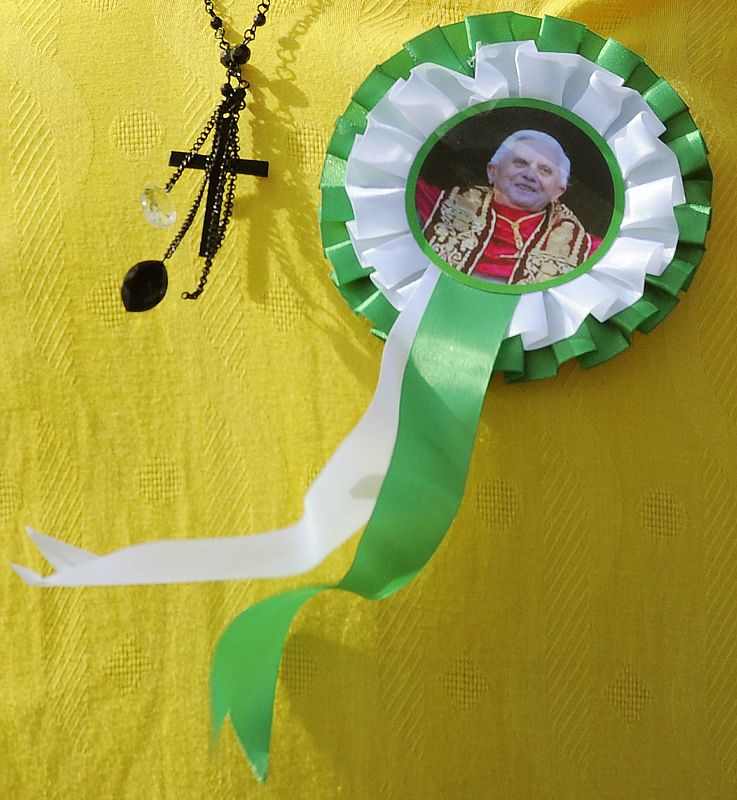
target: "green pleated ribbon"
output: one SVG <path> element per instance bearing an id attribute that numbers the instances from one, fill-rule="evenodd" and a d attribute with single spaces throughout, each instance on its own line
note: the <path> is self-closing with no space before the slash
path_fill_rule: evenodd
<path id="1" fill-rule="evenodd" d="M 390 464 L 371 517 L 361 539 L 352 566 L 343 579 L 335 585 L 301 588 L 276 595 L 245 610 L 227 627 L 216 646 L 211 673 L 211 698 L 216 736 L 228 716 L 258 778 L 264 780 L 267 774 L 275 692 L 284 643 L 294 617 L 307 600 L 326 589 L 341 589 L 376 601 L 400 590 L 423 568 L 443 539 L 460 505 L 481 409 L 498 351 L 519 298 L 512 295 L 492 295 L 461 284 L 445 274 L 441 275 L 421 321 L 408 357 L 401 388 L 398 432 Z"/>
<path id="2" fill-rule="evenodd" d="M 345 165 L 357 134 L 364 132 L 368 112 L 380 101 L 398 79 L 407 77 L 414 66 L 430 60 L 466 75 L 477 44 L 534 40 L 539 51 L 577 53 L 624 79 L 624 85 L 640 93 L 667 129 L 662 138 L 678 159 L 686 193 L 686 203 L 674 210 L 679 228 L 679 242 L 675 257 L 661 276 L 646 276 L 646 290 L 641 300 L 602 323 L 590 316 L 568 340 L 536 350 L 525 351 L 518 336 L 503 342 L 494 369 L 511 382 L 543 379 L 557 374 L 562 363 L 575 357 L 585 369 L 601 363 L 628 349 L 634 330 L 647 333 L 657 326 L 677 306 L 679 292 L 687 290 L 705 250 L 705 240 L 711 221 L 712 178 L 706 144 L 683 99 L 668 82 L 656 74 L 637 54 L 615 40 L 600 37 L 580 23 L 549 16 L 538 18 L 507 11 L 466 17 L 465 21 L 432 29 L 405 44 L 404 49 L 379 66 L 360 87 L 336 127 L 327 152 Z M 396 318 L 396 312 L 370 280 L 371 269 L 362 268 L 354 254 L 345 222 L 353 218 L 346 205 L 345 189 L 338 177 L 341 168 L 331 158 L 326 161 L 322 182 L 321 230 L 326 254 L 333 266 L 333 282 L 354 311 L 372 321 L 374 334 L 385 338 Z"/>

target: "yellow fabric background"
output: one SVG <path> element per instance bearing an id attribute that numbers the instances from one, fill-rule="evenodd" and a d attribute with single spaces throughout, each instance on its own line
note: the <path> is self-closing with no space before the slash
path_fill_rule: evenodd
<path id="1" fill-rule="evenodd" d="M 687 298 L 663 325 L 614 361 L 588 372 L 570 363 L 554 381 L 508 386 L 495 380 L 483 416 L 462 511 L 440 551 L 414 586 L 379 604 L 334 594 L 313 600 L 292 630 L 279 685 L 269 783 L 256 784 L 229 729 L 210 753 L 207 684 L 211 647 L 226 623 L 245 606 L 285 586 L 341 577 L 356 546 L 350 541 L 314 574 L 297 580 L 168 587 L 30 590 L 9 571 L 10 560 L 43 567 L 22 531 L 24 523 L 100 552 L 146 539 L 259 531 L 295 520 L 306 485 L 368 406 L 383 349 L 329 283 L 316 223 L 319 169 L 334 120 L 371 67 L 432 25 L 499 8 L 477 0 L 278 0 L 253 49 L 253 99 L 241 122 L 243 155 L 271 160 L 271 178 L 240 180 L 234 222 L 204 297 L 196 304 L 177 300 L 195 281 L 196 231 L 175 256 L 167 301 L 148 315 L 126 315 L 119 302 L 119 282 L 130 264 L 162 254 L 170 236 L 147 226 L 136 204 L 143 183 L 166 178 L 169 149 L 186 149 L 217 102 L 221 71 L 201 0 L 2 0 L 0 11 L 0 210 L 0 339 L 3 349 L 0 377 L 0 617 L 4 653 L 0 673 L 0 796 L 10 798 L 190 798 L 522 800 L 732 798 L 737 794 L 737 552 L 732 539 L 737 509 L 733 199 L 737 189 L 734 57 L 737 18 L 732 1 L 648 0 L 569 2 L 509 0 L 514 11 L 572 17 L 638 51 L 683 94 L 709 142 L 716 179 L 716 215 L 706 258 Z M 251 0 L 215 1 L 238 31 L 253 15 Z M 195 184 L 191 176 L 175 195 L 182 210 Z"/>

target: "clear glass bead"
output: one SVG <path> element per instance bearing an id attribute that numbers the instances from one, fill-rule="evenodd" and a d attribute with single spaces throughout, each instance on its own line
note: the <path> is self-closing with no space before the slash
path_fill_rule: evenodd
<path id="1" fill-rule="evenodd" d="M 148 222 L 157 227 L 170 227 L 176 220 L 176 211 L 173 202 L 168 194 L 163 187 L 153 184 L 147 184 L 144 188 L 141 197 L 141 204 L 145 215 Z"/>

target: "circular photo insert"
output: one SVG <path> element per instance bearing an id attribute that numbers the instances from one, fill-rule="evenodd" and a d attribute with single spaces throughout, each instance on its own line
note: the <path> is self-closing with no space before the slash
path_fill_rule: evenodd
<path id="1" fill-rule="evenodd" d="M 525 292 L 564 282 L 589 269 L 607 250 L 621 223 L 624 191 L 622 179 L 612 152 L 594 129 L 568 111 L 541 101 L 509 100 L 482 104 L 459 114 L 433 134 L 419 153 L 411 174 L 408 208 L 411 228 L 426 253 L 443 268 L 470 282 L 492 291 Z"/>

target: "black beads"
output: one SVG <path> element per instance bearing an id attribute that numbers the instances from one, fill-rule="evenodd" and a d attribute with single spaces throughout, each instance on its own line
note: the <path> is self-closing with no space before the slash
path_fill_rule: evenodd
<path id="1" fill-rule="evenodd" d="M 229 97 L 233 94 L 234 90 L 233 86 L 229 83 L 226 83 L 221 86 L 221 93 L 225 98 Z"/>
<path id="2" fill-rule="evenodd" d="M 223 23 L 221 18 L 217 16 L 213 16 L 210 22 L 211 27 L 216 30 L 220 29 L 222 27 Z"/>
<path id="3" fill-rule="evenodd" d="M 162 261 L 149 260 L 137 263 L 126 274 L 121 287 L 121 295 L 123 303 L 127 311 L 132 312 L 146 311 L 154 307 L 162 300 L 166 293 L 168 285 L 168 277 L 165 265 Z"/>
<path id="4" fill-rule="evenodd" d="M 266 16 L 262 13 L 258 13 L 254 18 L 254 24 L 258 27 L 265 25 L 266 21 Z"/>
<path id="5" fill-rule="evenodd" d="M 241 65 L 247 63 L 251 57 L 251 52 L 247 45 L 243 44 L 239 44 L 231 51 L 233 63 L 234 62 Z"/>
<path id="6" fill-rule="evenodd" d="M 231 49 L 224 50 L 221 54 L 220 60 L 222 65 L 230 70 L 237 66 L 242 65 L 248 62 L 252 53 L 246 44 L 240 44 Z"/>

